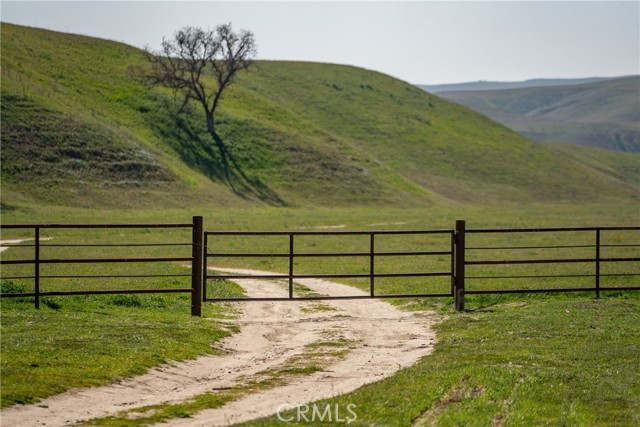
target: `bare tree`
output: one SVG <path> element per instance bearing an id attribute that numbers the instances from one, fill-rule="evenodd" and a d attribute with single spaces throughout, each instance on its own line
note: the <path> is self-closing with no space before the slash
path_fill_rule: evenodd
<path id="1" fill-rule="evenodd" d="M 253 33 L 245 30 L 235 33 L 230 23 L 217 26 L 214 31 L 193 27 L 184 27 L 176 32 L 172 39 L 163 38 L 161 49 L 156 52 L 146 49 L 146 56 L 151 65 L 150 69 L 134 71 L 136 75 L 144 82 L 151 86 L 160 86 L 172 89 L 181 99 L 181 112 L 193 100 L 200 104 L 204 111 L 208 130 L 219 150 L 223 161 L 227 166 L 226 151 L 223 143 L 216 131 L 215 114 L 224 90 L 232 84 L 237 73 L 250 67 L 256 55 L 256 48 Z"/>

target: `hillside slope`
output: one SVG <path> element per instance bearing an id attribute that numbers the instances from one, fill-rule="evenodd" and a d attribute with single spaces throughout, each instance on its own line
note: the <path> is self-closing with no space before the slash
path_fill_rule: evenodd
<path id="1" fill-rule="evenodd" d="M 218 117 L 218 129 L 229 150 L 231 169 L 225 170 L 209 138 L 197 106 L 188 114 L 176 114 L 172 94 L 161 89 L 150 91 L 136 82 L 129 74 L 129 66 L 145 63 L 138 49 L 113 42 L 10 25 L 2 23 L 2 205 L 29 203 L 89 206 L 236 206 L 261 204 L 307 206 L 424 206 L 449 200 L 465 202 L 588 201 L 637 198 L 639 189 L 619 184 L 557 150 L 534 143 L 472 111 L 429 94 L 409 84 L 378 73 L 352 67 L 324 64 L 259 61 L 253 71 L 243 74 L 227 92 Z"/>
<path id="2" fill-rule="evenodd" d="M 549 146 L 566 156 L 572 160 L 601 174 L 631 187 L 640 188 L 640 153 L 631 153 L 570 144 L 550 144 Z"/>
<path id="3" fill-rule="evenodd" d="M 535 140 L 543 142 L 565 142 L 611 149 L 636 152 L 640 152 L 640 76 L 635 76 L 577 85 L 500 90 L 441 92 L 439 96 L 469 107 Z"/>

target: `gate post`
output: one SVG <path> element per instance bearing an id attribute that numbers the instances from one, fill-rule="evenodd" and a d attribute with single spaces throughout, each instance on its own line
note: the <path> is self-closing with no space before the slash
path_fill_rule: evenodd
<path id="1" fill-rule="evenodd" d="M 455 307 L 456 311 L 464 311 L 465 281 L 465 220 L 456 220 L 455 243 Z"/>
<path id="2" fill-rule="evenodd" d="M 289 259 L 288 282 L 288 298 L 293 300 L 293 281 L 294 259 L 294 234 L 292 231 L 289 235 Z"/>
<path id="3" fill-rule="evenodd" d="M 38 309 L 40 308 L 40 226 L 35 226 L 35 235 L 34 258 L 34 276 L 35 308 Z"/>
<path id="4" fill-rule="evenodd" d="M 375 291 L 375 233 L 371 231 L 370 238 L 370 284 L 369 282 L 370 288 L 370 297 L 374 299 Z"/>
<path id="5" fill-rule="evenodd" d="M 203 281 L 203 220 L 202 216 L 193 216 L 192 241 L 192 289 L 191 312 L 191 316 L 201 316 L 202 283 Z"/>
<path id="6" fill-rule="evenodd" d="M 596 231 L 596 255 L 595 276 L 596 284 L 595 282 L 596 288 L 596 298 L 600 298 L 600 259 L 601 255 L 600 251 L 601 245 L 601 238 L 600 227 Z"/>

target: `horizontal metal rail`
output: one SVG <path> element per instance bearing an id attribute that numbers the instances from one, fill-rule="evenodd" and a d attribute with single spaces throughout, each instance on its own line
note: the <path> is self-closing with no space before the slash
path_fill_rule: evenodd
<path id="1" fill-rule="evenodd" d="M 191 292 L 192 288 L 175 288 L 171 289 L 141 289 L 103 290 L 70 291 L 64 291 L 42 292 L 37 293 L 33 292 L 23 293 L 3 293 L 1 297 L 17 298 L 15 297 L 54 296 L 88 295 L 100 295 L 123 294 L 141 294 L 164 293 L 184 293 Z"/>
<path id="2" fill-rule="evenodd" d="M 595 277 L 595 274 L 561 274 L 557 275 L 514 275 L 506 276 L 502 275 L 496 276 L 466 276 L 467 279 L 472 279 L 476 280 L 481 279 L 525 279 L 548 278 L 568 278 L 591 277 Z M 605 276 L 601 274 L 600 277 Z"/>
<path id="3" fill-rule="evenodd" d="M 148 243 L 146 244 L 39 244 L 38 246 L 42 248 L 45 247 L 151 247 L 174 246 L 191 246 L 193 243 Z M 19 244 L 2 244 L 2 247 L 23 248 L 35 247 L 36 244 Z"/>
<path id="4" fill-rule="evenodd" d="M 607 227 L 563 227 L 541 228 L 513 228 L 491 229 L 466 229 L 465 232 L 467 233 L 526 233 L 549 232 L 560 232 L 591 231 L 621 231 L 640 230 L 640 226 L 609 226 Z"/>
<path id="5" fill-rule="evenodd" d="M 43 264 L 66 264 L 89 263 L 135 263 L 158 262 L 183 262 L 192 261 L 192 257 L 164 257 L 162 258 L 103 258 L 81 259 L 51 259 L 29 260 L 14 260 L 0 261 L 0 264 L 4 264 L 8 265 L 15 264 L 32 264 L 36 263 Z"/>
<path id="6" fill-rule="evenodd" d="M 90 278 L 94 279 L 99 278 L 156 278 L 179 277 L 191 277 L 191 274 L 143 274 L 141 275 L 40 275 L 39 277 L 43 279 L 67 279 L 74 278 L 72 279 L 83 278 Z M 36 276 L 19 276 L 7 277 L 3 276 L 3 279 L 9 280 L 14 279 L 34 279 Z"/>
<path id="7" fill-rule="evenodd" d="M 452 234 L 452 230 L 400 230 L 392 231 L 387 230 L 383 231 L 205 231 L 205 236 L 215 235 L 218 236 L 287 236 L 292 235 L 296 236 L 349 235 L 359 235 L 363 236 L 372 234 L 379 235 L 407 235 Z"/>
<path id="8" fill-rule="evenodd" d="M 172 224 L 167 224 L 39 224 L 35 225 L 25 224 L 0 224 L 0 228 L 5 229 L 31 229 L 35 228 L 46 229 L 112 229 L 151 228 L 192 228 L 193 224 L 186 223 L 184 224 Z"/>
<path id="9" fill-rule="evenodd" d="M 534 264 L 557 263 L 595 263 L 596 261 L 603 262 L 623 262 L 640 261 L 640 258 L 598 258 L 600 259 L 592 258 L 580 258 L 576 259 L 544 259 L 522 260 L 523 259 L 515 260 L 494 260 L 472 261 L 467 261 L 466 265 L 489 265 L 512 264 Z"/>
<path id="10" fill-rule="evenodd" d="M 465 250 L 515 250 L 538 249 L 557 249 L 580 248 L 593 248 L 597 245 L 592 244 L 590 245 L 566 245 L 544 246 L 507 246 L 485 247 L 466 247 Z"/>
<path id="11" fill-rule="evenodd" d="M 425 273 L 377 273 L 373 275 L 367 273 L 355 274 L 298 274 L 290 275 L 286 274 L 268 275 L 207 275 L 205 279 L 214 280 L 232 280 L 236 279 L 240 280 L 253 279 L 295 279 L 311 279 L 316 278 L 320 279 L 335 278 L 368 278 L 372 277 L 377 278 L 408 277 L 444 277 L 451 276 L 450 272 L 429 272 Z"/>
<path id="12" fill-rule="evenodd" d="M 213 302 L 237 302 L 260 301 L 271 301 L 278 302 L 291 301 L 292 298 L 286 297 L 231 297 L 229 298 L 207 298 L 206 301 Z M 328 300 L 370 299 L 373 298 L 369 295 L 324 296 L 297 296 L 293 298 L 295 300 L 307 301 Z M 447 297 L 451 297 L 451 293 L 427 293 L 423 294 L 386 294 L 376 295 L 375 298 L 397 298 L 399 299 L 410 298 Z"/>
<path id="13" fill-rule="evenodd" d="M 465 293 L 471 295 L 503 294 L 519 294 L 542 293 L 551 293 L 574 292 L 584 292 L 605 291 L 635 291 L 640 290 L 640 286 L 629 286 L 625 287 L 583 287 L 561 288 L 552 288 L 544 289 L 540 288 L 532 289 L 516 289 L 494 290 L 466 290 Z"/>
<path id="14" fill-rule="evenodd" d="M 307 257 L 367 257 L 371 256 L 371 252 L 336 252 L 334 253 L 296 253 L 292 254 L 286 253 L 208 253 L 206 257 L 256 257 L 260 258 L 279 257 L 292 257 L 296 258 Z M 410 252 L 375 252 L 375 256 L 423 256 L 452 255 L 452 251 L 414 251 Z"/>
<path id="15" fill-rule="evenodd" d="M 536 279 L 559 278 L 576 278 L 587 277 L 591 278 L 598 277 L 623 277 L 640 276 L 640 273 L 622 273 L 618 274 L 577 274 L 555 275 L 520 275 L 506 276 L 502 275 L 498 276 L 466 276 L 466 279 L 476 280 L 491 279 Z"/>
<path id="16" fill-rule="evenodd" d="M 543 289 L 539 288 L 531 289 L 514 289 L 492 290 L 466 290 L 464 294 L 473 295 L 503 294 L 546 293 L 576 292 L 593 292 L 598 289 L 595 287 L 570 287 L 566 288 L 553 288 Z"/>

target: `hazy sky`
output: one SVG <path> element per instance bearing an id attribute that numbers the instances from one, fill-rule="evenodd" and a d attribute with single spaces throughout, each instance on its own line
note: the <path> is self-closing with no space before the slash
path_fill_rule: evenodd
<path id="1" fill-rule="evenodd" d="M 120 1 L 80 1 L 64 2 L 4 1 L 0 3 L 1 21 L 112 39 L 136 46 L 157 48 L 163 36 L 170 36 L 178 28 L 188 25 L 212 28 L 221 23 L 231 22 L 235 29 L 249 29 L 255 33 L 260 59 L 317 61 L 355 65 L 389 74 L 412 83 L 432 84 L 484 80 L 514 81 L 535 78 L 567 78 L 640 74 L 640 1 L 497 1 L 419 1 L 401 2 L 365 1 L 290 1 L 286 2 L 212 1 L 187 2 L 151 1 L 132 2 Z"/>

